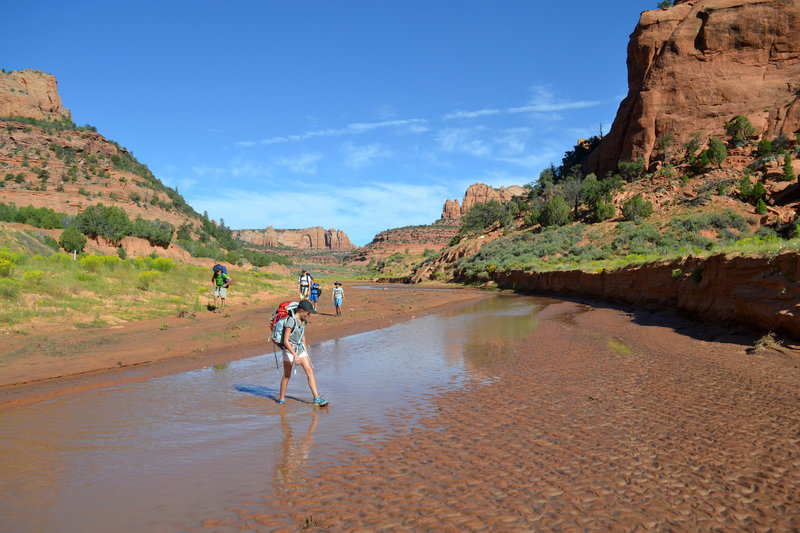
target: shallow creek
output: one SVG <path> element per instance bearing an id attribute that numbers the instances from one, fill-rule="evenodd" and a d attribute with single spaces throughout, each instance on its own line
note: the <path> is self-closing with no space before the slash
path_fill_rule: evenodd
<path id="1" fill-rule="evenodd" d="M 491 382 L 515 343 L 525 340 L 537 327 L 536 313 L 549 301 L 523 297 L 495 296 L 455 311 L 426 316 L 386 328 L 309 346 L 321 394 L 331 401 L 325 409 L 313 406 L 302 368 L 290 380 L 286 407 L 275 403 L 279 379 L 273 352 L 227 365 L 75 394 L 0 412 L 0 531 L 172 531 L 196 527 L 202 522 L 244 502 L 281 501 L 282 494 L 304 483 L 316 465 L 329 464 L 369 451 L 368 443 L 414 431 L 422 419 L 432 414 L 431 399 L 461 389 L 465 383 Z"/>

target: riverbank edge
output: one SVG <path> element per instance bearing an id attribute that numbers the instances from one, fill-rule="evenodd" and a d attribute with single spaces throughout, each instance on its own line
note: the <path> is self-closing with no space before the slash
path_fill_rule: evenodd
<path id="1" fill-rule="evenodd" d="M 771 257 L 752 257 L 717 254 L 706 258 L 690 257 L 595 272 L 587 272 L 578 270 L 541 272 L 513 271 L 494 272 L 491 278 L 499 288 L 525 292 L 593 299 L 645 308 L 676 311 L 708 321 L 724 324 L 737 323 L 762 333 L 773 332 L 791 337 L 795 340 L 800 339 L 800 255 L 796 252 L 784 252 Z"/>

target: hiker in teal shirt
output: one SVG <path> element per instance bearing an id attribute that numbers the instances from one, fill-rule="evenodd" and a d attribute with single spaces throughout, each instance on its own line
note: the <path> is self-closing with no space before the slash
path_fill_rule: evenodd
<path id="1" fill-rule="evenodd" d="M 221 271 L 215 271 L 212 277 L 212 284 L 214 288 L 214 312 L 223 312 L 224 310 L 225 302 L 227 294 L 227 290 L 232 280 L 226 273 L 220 270 Z M 219 308 L 217 306 L 217 298 L 221 298 L 221 304 Z"/>

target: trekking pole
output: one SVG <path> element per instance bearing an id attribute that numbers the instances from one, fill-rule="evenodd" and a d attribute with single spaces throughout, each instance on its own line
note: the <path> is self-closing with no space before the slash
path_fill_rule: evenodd
<path id="1" fill-rule="evenodd" d="M 280 374 L 280 370 L 277 356 L 275 344 L 273 342 L 273 353 L 275 358 L 276 366 L 276 371 L 279 375 Z"/>

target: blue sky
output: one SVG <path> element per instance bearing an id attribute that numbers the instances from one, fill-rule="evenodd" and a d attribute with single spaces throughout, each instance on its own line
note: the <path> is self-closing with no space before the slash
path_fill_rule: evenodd
<path id="1" fill-rule="evenodd" d="M 498 187 L 532 182 L 550 162 L 557 164 L 578 139 L 609 130 L 619 103 L 627 92 L 626 46 L 642 11 L 655 8 L 658 1 L 621 0 L 616 2 L 519 0 L 273 1 L 5 2 L 0 67 L 10 70 L 34 68 L 56 75 L 63 104 L 72 111 L 75 123 L 95 125 L 100 133 L 130 149 L 166 185 L 177 188 L 190 205 L 233 228 L 300 228 L 314 226 L 342 229 L 357 246 L 368 243 L 376 233 L 394 227 L 431 223 L 440 217 L 445 199 L 461 199 L 468 186 L 479 181 Z"/>

